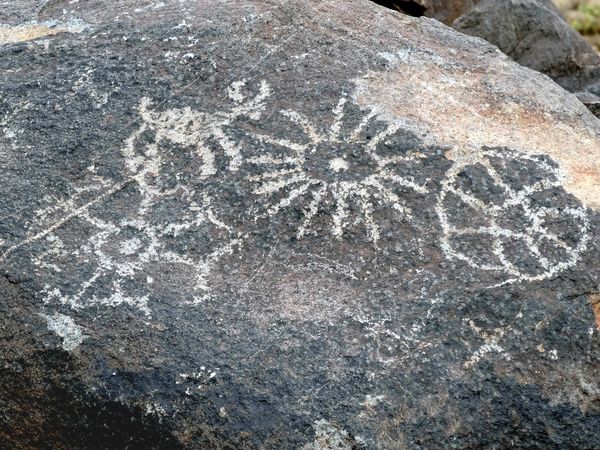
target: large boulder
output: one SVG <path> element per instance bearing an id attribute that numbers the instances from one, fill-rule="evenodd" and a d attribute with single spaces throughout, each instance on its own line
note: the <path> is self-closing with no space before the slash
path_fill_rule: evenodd
<path id="1" fill-rule="evenodd" d="M 109 1 L 48 3 L 35 22 L 22 23 L 4 10 L 5 40 L 0 52 L 0 448 L 344 448 L 596 448 L 600 434 L 600 341 L 593 311 L 600 313 L 600 122 L 579 101 L 544 76 L 519 65 L 482 40 L 460 34 L 433 20 L 407 17 L 364 0 L 194 2 Z M 22 2 L 18 15 L 34 2 Z"/>
<path id="2" fill-rule="evenodd" d="M 600 56 L 563 18 L 560 12 L 551 0 L 483 0 L 455 21 L 453 27 L 459 31 L 471 35 L 480 37 L 495 45 L 518 63 L 548 75 L 569 91 L 578 91 L 600 79 Z"/>

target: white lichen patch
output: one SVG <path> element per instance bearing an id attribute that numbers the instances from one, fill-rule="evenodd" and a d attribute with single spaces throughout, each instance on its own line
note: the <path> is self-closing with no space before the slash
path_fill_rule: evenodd
<path id="1" fill-rule="evenodd" d="M 148 415 L 157 417 L 160 423 L 167 414 L 163 406 L 160 404 L 156 402 L 151 402 L 153 403 L 147 403 L 145 406 L 145 414 Z"/>
<path id="2" fill-rule="evenodd" d="M 364 401 L 362 402 L 362 406 L 366 408 L 373 408 L 385 400 L 385 396 L 383 395 L 373 395 L 367 394 Z"/>
<path id="3" fill-rule="evenodd" d="M 313 442 L 306 444 L 302 447 L 302 450 L 351 450 L 353 447 L 353 443 L 347 431 L 346 431 L 324 419 L 322 419 L 314 422 L 313 426 L 315 434 L 315 438 Z"/>
<path id="4" fill-rule="evenodd" d="M 87 336 L 83 334 L 83 329 L 78 325 L 74 321 L 71 317 L 58 313 L 51 315 L 39 314 L 46 319 L 48 328 L 51 331 L 55 333 L 62 338 L 62 348 L 66 351 L 71 351 L 80 345 Z"/>
<path id="5" fill-rule="evenodd" d="M 202 366 L 196 371 L 181 373 L 177 374 L 175 384 L 185 386 L 185 391 L 186 395 L 190 396 L 204 391 L 209 382 L 218 376 L 220 369 L 216 368 L 211 369 L 204 366 Z"/>

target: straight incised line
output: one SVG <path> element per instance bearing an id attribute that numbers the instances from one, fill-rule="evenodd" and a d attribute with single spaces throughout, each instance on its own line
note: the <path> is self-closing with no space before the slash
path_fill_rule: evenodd
<path id="1" fill-rule="evenodd" d="M 133 181 L 135 177 L 130 177 L 124 181 L 115 185 L 110 189 L 97 197 L 68 214 L 63 218 L 59 220 L 46 229 L 22 241 L 7 249 L 0 257 L 0 261 L 4 261 L 9 256 L 21 247 L 37 241 L 41 239 L 70 222 L 73 218 L 77 217 L 94 205 L 122 190 Z"/>

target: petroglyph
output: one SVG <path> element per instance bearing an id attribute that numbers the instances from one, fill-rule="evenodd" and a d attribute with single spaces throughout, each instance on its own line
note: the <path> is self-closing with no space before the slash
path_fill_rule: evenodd
<path id="1" fill-rule="evenodd" d="M 399 130 L 401 124 L 381 122 L 370 110 L 357 110 L 355 105 L 348 105 L 348 97 L 342 96 L 332 111 L 329 129 L 323 130 L 299 112 L 287 110 L 281 111 L 291 124 L 302 129 L 305 139 L 292 140 L 256 133 L 251 136 L 259 146 L 267 151 L 247 158 L 246 163 L 253 166 L 258 173 L 247 178 L 254 184 L 253 193 L 266 199 L 267 215 L 272 216 L 294 204 L 304 205 L 303 220 L 297 230 L 297 239 L 316 232 L 310 228 L 320 208 L 330 203 L 331 233 L 335 238 L 341 238 L 347 228 L 362 223 L 369 239 L 375 244 L 379 241 L 381 230 L 373 214 L 375 209 L 381 205 L 389 206 L 402 216 L 410 217 L 411 213 L 395 187 L 408 189 L 421 194 L 428 193 L 428 186 L 415 180 L 412 175 L 398 172 L 397 167 L 406 167 L 423 157 L 417 152 L 404 154 L 389 151 L 389 141 Z M 358 111 L 360 119 L 353 124 L 345 116 L 350 106 L 354 108 L 354 117 Z"/>
<path id="2" fill-rule="evenodd" d="M 77 286 L 60 286 L 47 284 L 43 292 L 45 302 L 58 302 L 76 309 L 97 305 L 115 306 L 125 304 L 151 315 L 150 302 L 154 281 L 173 284 L 185 282 L 193 296 L 185 300 L 192 303 L 200 301 L 209 289 L 207 277 L 212 267 L 223 255 L 230 254 L 243 240 L 243 236 L 215 216 L 210 196 L 190 185 L 216 174 L 215 155 L 206 143 L 210 139 L 216 140 L 229 161 L 228 171 L 237 171 L 241 160 L 238 146 L 227 138 L 223 128 L 242 115 L 257 119 L 264 108 L 264 99 L 269 95 L 268 86 L 263 81 L 256 96 L 247 101 L 243 89 L 246 82 L 240 81 L 230 87 L 228 94 L 234 105 L 229 112 L 218 112 L 212 115 L 187 108 L 159 111 L 152 109 L 152 102 L 146 98 L 142 99 L 139 109 L 141 124 L 125 141 L 122 152 L 127 178 L 115 184 L 94 176 L 88 185 L 76 187 L 74 196 L 37 211 L 38 223 L 47 224 L 4 252 L 3 260 L 22 247 L 45 238 L 49 246 L 33 260 L 36 265 L 56 274 L 61 273 L 64 259 L 73 253 L 81 265 L 78 270 L 88 275 L 86 281 Z M 95 209 L 98 204 L 120 194 L 132 198 L 120 210 L 108 217 Z M 176 145 L 181 155 L 188 154 L 191 163 L 184 167 L 173 167 L 172 160 L 164 156 Z M 89 232 L 74 242 L 66 229 L 75 221 Z M 164 279 L 167 273 L 174 273 L 173 277 L 185 280 Z M 136 285 L 135 292 L 129 287 Z"/>
<path id="3" fill-rule="evenodd" d="M 129 305 L 149 315 L 155 281 L 176 291 L 181 283 L 186 283 L 186 303 L 199 303 L 210 291 L 209 273 L 218 262 L 244 244 L 247 236 L 216 212 L 212 190 L 205 191 L 201 183 L 220 183 L 225 172 L 242 177 L 261 212 L 254 216 L 269 219 L 294 206 L 302 212 L 295 232 L 298 239 L 317 234 L 324 228 L 312 225 L 325 217 L 330 236 L 340 240 L 348 229 L 360 227 L 370 244 L 379 249 L 382 230 L 376 211 L 389 210 L 395 218 L 412 219 L 414 204 L 406 201 L 407 196 L 438 199 L 435 209 L 441 226 L 441 248 L 447 258 L 462 261 L 474 269 L 498 272 L 507 278 L 503 283 L 543 280 L 575 265 L 587 247 L 589 225 L 585 209 L 575 202 L 565 205 L 544 200 L 544 194 L 561 187 L 565 176 L 548 158 L 506 150 L 474 149 L 455 159 L 438 192 L 432 191 L 428 179 L 421 175 L 424 153 L 399 148 L 403 130 L 402 122 L 380 117 L 373 110 L 361 108 L 344 93 L 333 107 L 324 126 L 293 110 L 280 110 L 283 127 L 264 133 L 262 128 L 250 128 L 242 122 L 259 123 L 272 91 L 264 80 L 250 90 L 243 79 L 230 85 L 226 92 L 231 105 L 223 111 L 197 111 L 190 107 L 161 109 L 146 97 L 139 104 L 140 124 L 125 141 L 122 150 L 124 179 L 117 182 L 94 175 L 79 183 L 67 200 L 45 199 L 51 206 L 38 210 L 32 231 L 0 256 L 4 260 L 23 247 L 45 239 L 44 249 L 33 258 L 34 264 L 57 279 L 43 289 L 44 300 L 76 307 Z M 73 287 L 63 270 L 76 270 L 85 274 L 85 281 Z M 64 267 L 69 257 L 75 257 L 75 267 Z"/>
<path id="4" fill-rule="evenodd" d="M 414 323 L 406 325 L 398 323 L 390 318 L 376 318 L 357 315 L 353 318 L 364 327 L 364 335 L 368 340 L 370 344 L 369 346 L 372 358 L 385 365 L 392 365 L 402 363 L 410 359 L 419 357 L 424 355 L 433 344 L 425 341 L 426 329 L 428 325 L 427 321 L 430 315 L 428 310 L 426 318 L 416 320 Z"/>
<path id="5" fill-rule="evenodd" d="M 510 355 L 506 351 L 500 344 L 502 340 L 509 332 L 513 332 L 512 328 L 508 326 L 504 328 L 496 328 L 491 332 L 487 332 L 477 326 L 473 320 L 469 318 L 464 318 L 463 322 L 469 326 L 484 342 L 469 358 L 462 366 L 466 369 L 472 368 L 482 359 L 491 354 L 497 354 L 506 359 L 510 359 Z"/>
<path id="6" fill-rule="evenodd" d="M 589 220 L 585 209 L 576 202 L 561 206 L 556 198 L 552 198 L 552 190 L 563 186 L 564 174 L 543 155 L 530 155 L 508 150 L 472 150 L 462 158 L 455 161 L 442 185 L 436 208 L 442 229 L 441 246 L 447 258 L 463 261 L 474 268 L 486 271 L 495 271 L 505 274 L 508 278 L 504 283 L 520 281 L 537 281 L 549 278 L 575 265 L 586 248 L 589 238 Z"/>
<path id="7" fill-rule="evenodd" d="M 264 80 L 260 84 L 259 91 L 254 98 L 248 99 L 243 90 L 247 82 L 244 80 L 233 83 L 228 89 L 228 97 L 235 105 L 228 111 L 224 112 L 218 111 L 211 114 L 194 110 L 189 107 L 178 109 L 168 109 L 164 111 L 151 110 L 152 102 L 149 98 L 143 98 L 140 107 L 140 114 L 144 123 L 131 139 L 141 136 L 145 131 L 150 130 L 155 133 L 155 142 L 166 141 L 186 147 L 194 146 L 197 156 L 204 162 L 200 175 L 206 177 L 216 174 L 215 155 L 207 144 L 208 140 L 215 139 L 220 145 L 229 160 L 229 170 L 236 172 L 242 161 L 240 144 L 233 141 L 226 135 L 225 128 L 240 117 L 245 116 L 255 120 L 259 119 L 265 108 L 265 100 L 270 94 L 269 86 Z M 126 153 L 129 169 L 133 172 L 141 174 L 141 170 L 144 160 L 131 153 L 127 153 L 131 148 L 126 145 Z"/>

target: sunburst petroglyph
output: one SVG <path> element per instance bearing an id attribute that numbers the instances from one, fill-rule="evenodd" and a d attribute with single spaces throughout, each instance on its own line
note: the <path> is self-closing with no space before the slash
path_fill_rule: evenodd
<path id="1" fill-rule="evenodd" d="M 373 215 L 375 208 L 383 204 L 392 208 L 399 214 L 408 217 L 410 213 L 396 187 L 408 189 L 421 194 L 427 193 L 428 189 L 424 182 L 418 182 L 412 175 L 398 173 L 397 167 L 413 163 L 423 156 L 417 152 L 405 154 L 381 151 L 388 141 L 400 128 L 399 124 L 381 122 L 372 111 L 360 110 L 360 119 L 351 129 L 344 116 L 349 107 L 347 97 L 343 96 L 333 109 L 329 127 L 324 130 L 300 113 L 287 110 L 281 112 L 291 123 L 302 130 L 305 139 L 292 140 L 256 133 L 251 134 L 260 148 L 265 148 L 267 152 L 247 158 L 246 163 L 253 166 L 258 173 L 247 178 L 254 183 L 253 193 L 267 198 L 268 214 L 272 216 L 295 203 L 304 206 L 303 219 L 297 230 L 297 237 L 301 238 L 312 233 L 311 225 L 320 208 L 326 201 L 332 203 L 331 220 L 331 234 L 338 239 L 342 236 L 346 228 L 362 222 L 370 241 L 377 245 L 382 232 Z M 373 129 L 376 124 L 379 128 L 372 133 L 366 131 Z"/>
<path id="2" fill-rule="evenodd" d="M 404 140 L 402 123 L 381 118 L 372 110 L 359 107 L 343 94 L 321 124 L 294 110 L 283 110 L 275 130 L 248 127 L 260 124 L 272 91 L 264 80 L 251 89 L 241 80 L 228 87 L 229 108 L 214 112 L 197 111 L 189 107 L 162 109 L 145 97 L 139 104 L 140 124 L 125 141 L 122 150 L 124 179 L 116 182 L 94 174 L 73 187 L 74 194 L 64 200 L 48 199 L 49 206 L 36 211 L 36 228 L 0 256 L 4 259 L 23 247 L 44 239 L 44 250 L 34 257 L 34 264 L 61 282 L 46 284 L 45 302 L 58 302 L 76 308 L 98 305 L 130 305 L 150 315 L 153 273 L 174 278 L 162 280 L 176 286 L 178 277 L 190 283 L 191 303 L 204 299 L 210 288 L 209 276 L 216 262 L 248 241 L 246 235 L 215 210 L 215 200 L 199 183 L 209 182 L 218 186 L 224 171 L 248 181 L 246 194 L 256 198 L 264 218 L 270 219 L 292 206 L 302 213 L 294 227 L 297 239 L 320 234 L 315 222 L 325 220 L 328 235 L 340 240 L 349 229 L 360 226 L 368 242 L 378 249 L 382 239 L 381 211 L 406 220 L 413 218 L 415 199 L 433 197 L 441 229 L 441 248 L 446 258 L 461 261 L 474 269 L 499 273 L 510 282 L 543 280 L 576 265 L 587 246 L 589 225 L 586 210 L 563 194 L 545 202 L 544 193 L 562 187 L 563 174 L 549 159 L 513 151 L 474 149 L 454 161 L 437 192 L 421 172 L 426 154 L 397 145 Z M 69 285 L 64 262 L 70 255 L 78 260 L 77 269 L 86 274 L 85 281 L 76 286 Z M 119 203 L 118 194 L 129 189 L 129 204 Z M 530 178 L 510 180 L 522 172 Z M 78 227 L 87 229 L 84 234 L 72 231 Z M 140 289 L 139 279 L 144 278 L 146 289 Z"/>
<path id="3" fill-rule="evenodd" d="M 576 265 L 588 244 L 589 219 L 585 209 L 575 201 L 560 204 L 560 197 L 550 195 L 553 189 L 562 188 L 564 175 L 558 167 L 542 155 L 529 155 L 512 150 L 471 150 L 462 158 L 457 159 L 447 174 L 438 197 L 436 209 L 442 227 L 441 246 L 447 258 L 462 261 L 479 270 L 501 272 L 509 278 L 503 283 L 521 281 L 538 281 L 552 277 L 560 272 Z"/>

